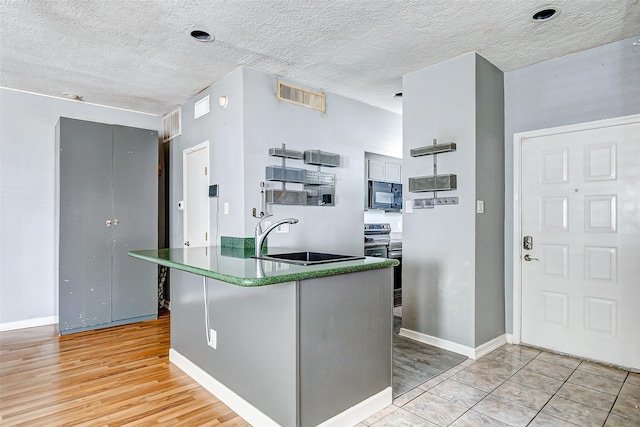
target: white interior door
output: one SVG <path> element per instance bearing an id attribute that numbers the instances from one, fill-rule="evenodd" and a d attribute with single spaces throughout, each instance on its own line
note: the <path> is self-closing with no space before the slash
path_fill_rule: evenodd
<path id="1" fill-rule="evenodd" d="M 521 339 L 525 343 L 625 367 L 640 368 L 640 123 L 628 124 L 526 139 L 522 144 L 521 191 L 521 226 L 522 322 Z M 533 237 L 533 248 L 526 251 L 522 242 L 525 236 Z"/>
<path id="2" fill-rule="evenodd" d="M 202 247 L 209 246 L 209 199 L 208 194 L 209 180 L 208 176 L 209 172 L 209 141 L 184 150 L 183 153 L 183 198 L 184 205 L 183 220 L 184 242 L 184 247 Z"/>

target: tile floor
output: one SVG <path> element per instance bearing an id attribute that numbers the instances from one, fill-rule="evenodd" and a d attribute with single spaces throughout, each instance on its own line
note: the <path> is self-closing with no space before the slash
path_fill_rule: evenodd
<path id="1" fill-rule="evenodd" d="M 396 426 L 581 426 L 631 427 L 640 425 L 640 374 L 625 371 L 517 345 L 506 345 L 475 361 L 468 359 L 462 362 L 395 398 L 393 404 L 358 425 L 379 427 Z"/>
<path id="2" fill-rule="evenodd" d="M 466 359 L 466 357 L 452 352 L 428 345 L 419 342 L 405 337 L 399 336 L 400 323 L 398 317 L 394 317 L 394 324 L 393 351 L 393 398 L 397 397 L 415 388 L 428 380 L 457 365 Z"/>

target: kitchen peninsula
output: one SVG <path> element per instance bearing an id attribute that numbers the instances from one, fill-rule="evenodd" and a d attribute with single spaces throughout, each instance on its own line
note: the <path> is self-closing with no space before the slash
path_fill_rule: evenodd
<path id="1" fill-rule="evenodd" d="M 398 261 L 368 257 L 361 259 L 310 265 L 302 265 L 252 258 L 245 253 L 218 247 L 132 251 L 128 255 L 172 268 L 173 274 L 184 275 L 180 285 L 171 289 L 171 339 L 170 360 L 253 425 L 311 426 L 322 425 L 354 425 L 392 403 L 391 375 L 392 333 L 392 268 Z"/>

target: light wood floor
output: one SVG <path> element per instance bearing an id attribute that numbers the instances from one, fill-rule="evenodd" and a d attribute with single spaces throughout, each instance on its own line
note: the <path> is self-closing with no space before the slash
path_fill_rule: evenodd
<path id="1" fill-rule="evenodd" d="M 59 337 L 55 326 L 38 327 L 0 333 L 0 425 L 6 426 L 249 426 L 246 422 L 176 367 L 169 363 L 168 356 L 170 342 L 169 317 L 165 316 L 158 320 Z"/>

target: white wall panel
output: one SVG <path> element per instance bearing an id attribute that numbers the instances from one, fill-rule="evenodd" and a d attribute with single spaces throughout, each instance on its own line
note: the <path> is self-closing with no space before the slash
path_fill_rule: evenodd
<path id="1" fill-rule="evenodd" d="M 543 292 L 543 299 L 544 321 L 566 327 L 568 323 L 568 297 L 566 294 L 549 292 Z"/>
<path id="2" fill-rule="evenodd" d="M 556 183 L 562 183 L 567 182 L 568 172 L 567 149 L 563 149 L 561 150 L 547 151 L 542 154 L 541 169 L 541 183 L 545 184 Z"/>
<path id="3" fill-rule="evenodd" d="M 617 229 L 617 197 L 614 195 L 596 195 L 585 197 L 584 209 L 585 215 L 585 232 L 603 232 L 614 233 Z"/>
<path id="4" fill-rule="evenodd" d="M 585 181 L 599 181 L 616 179 L 617 174 L 616 149 L 616 143 L 614 142 L 603 144 L 598 144 L 585 147 L 584 151 Z"/>
<path id="5" fill-rule="evenodd" d="M 617 278 L 617 249 L 609 247 L 585 247 L 585 280 L 608 281 L 615 285 Z"/>
<path id="6" fill-rule="evenodd" d="M 541 231 L 568 231 L 568 201 L 566 197 L 544 197 L 540 199 L 541 222 L 540 227 Z"/>
<path id="7" fill-rule="evenodd" d="M 585 329 L 590 332 L 603 333 L 609 335 L 616 335 L 616 319 L 617 315 L 616 310 L 616 302 L 612 300 L 586 297 L 584 306 L 585 308 Z"/>
<path id="8" fill-rule="evenodd" d="M 543 254 L 542 258 L 544 266 L 544 270 L 545 274 L 553 276 L 560 277 L 565 279 L 568 278 L 569 270 L 568 259 L 569 261 L 569 247 L 566 245 L 545 245 L 541 245 Z"/>

